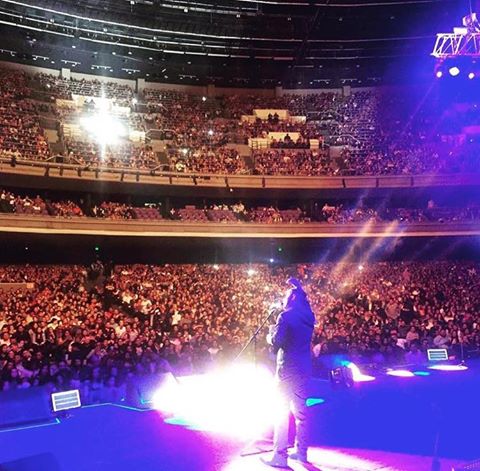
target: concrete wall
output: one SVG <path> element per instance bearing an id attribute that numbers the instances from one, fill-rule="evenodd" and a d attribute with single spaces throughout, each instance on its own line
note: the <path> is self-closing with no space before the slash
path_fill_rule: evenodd
<path id="1" fill-rule="evenodd" d="M 215 96 L 230 95 L 238 95 L 242 96 L 257 95 L 268 97 L 275 97 L 275 89 L 264 89 L 244 88 L 222 87 L 215 87 Z"/>
<path id="2" fill-rule="evenodd" d="M 60 76 L 60 69 L 54 69 L 34 66 L 23 64 L 14 63 L 12 62 L 0 61 L 0 67 L 7 69 L 19 70 L 24 71 L 30 74 L 45 73 L 54 76 Z"/>

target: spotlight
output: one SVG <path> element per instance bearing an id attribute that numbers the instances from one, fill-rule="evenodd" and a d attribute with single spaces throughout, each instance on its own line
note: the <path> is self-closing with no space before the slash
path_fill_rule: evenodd
<path id="1" fill-rule="evenodd" d="M 237 364 L 229 368 L 212 372 L 202 375 L 178 377 L 178 380 L 161 386 L 156 392 L 153 399 L 154 408 L 169 416 L 165 421 L 169 423 L 182 424 L 198 430 L 207 430 L 218 434 L 245 439 L 261 436 L 268 431 L 276 418 L 287 412 L 284 401 L 275 386 L 274 375 L 267 369 L 259 366 Z"/>
<path id="2" fill-rule="evenodd" d="M 203 96 L 202 99 L 203 103 L 204 102 L 207 100 L 206 96 Z"/>
<path id="3" fill-rule="evenodd" d="M 437 78 L 441 78 L 443 76 L 443 72 L 440 70 L 438 70 L 435 75 Z"/>
<path id="4" fill-rule="evenodd" d="M 470 72 L 468 75 L 468 78 L 471 80 L 475 78 L 475 74 L 474 72 Z"/>
<path id="5" fill-rule="evenodd" d="M 117 144 L 121 138 L 127 135 L 127 131 L 121 122 L 109 115 L 106 111 L 102 110 L 100 113 L 91 117 L 82 118 L 80 121 L 81 126 L 95 138 L 99 143 L 104 145 L 109 144 Z"/>
<path id="6" fill-rule="evenodd" d="M 345 366 L 340 366 L 330 371 L 330 382 L 333 387 L 342 387 L 349 388 L 353 386 L 354 382 L 352 372 L 353 371 Z"/>
<path id="7" fill-rule="evenodd" d="M 454 66 L 449 69 L 449 74 L 453 77 L 455 77 L 459 75 L 460 73 L 460 69 L 458 67 Z"/>

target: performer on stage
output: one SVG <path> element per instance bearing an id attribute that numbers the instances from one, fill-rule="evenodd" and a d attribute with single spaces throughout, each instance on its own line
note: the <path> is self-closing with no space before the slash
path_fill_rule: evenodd
<path id="1" fill-rule="evenodd" d="M 307 384 L 311 375 L 311 340 L 314 327 L 315 319 L 306 295 L 299 281 L 293 277 L 287 281 L 292 287 L 285 297 L 282 311 L 279 315 L 275 325 L 270 327 L 270 331 L 267 340 L 277 352 L 277 367 L 276 376 L 280 392 L 287 403 L 285 413 L 277 420 L 274 430 L 274 450 L 271 459 L 261 459 L 267 465 L 280 468 L 288 467 L 287 459 L 289 458 L 303 462 L 307 462 L 307 451 L 308 447 L 306 425 L 306 412 Z M 295 418 L 296 428 L 295 450 L 289 456 L 287 452 L 288 446 L 289 409 L 291 409 Z"/>

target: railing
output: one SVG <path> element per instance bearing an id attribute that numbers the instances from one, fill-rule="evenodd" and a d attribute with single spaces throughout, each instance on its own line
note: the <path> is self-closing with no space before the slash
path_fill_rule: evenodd
<path id="1" fill-rule="evenodd" d="M 153 169 L 143 169 L 100 167 L 83 164 L 65 164 L 42 161 L 17 160 L 13 163 L 11 158 L 1 157 L 0 162 L 0 173 L 4 174 L 37 177 L 72 179 L 86 181 L 97 181 L 131 183 L 139 183 L 151 185 L 189 186 L 225 188 L 268 189 L 316 189 L 404 188 L 446 186 L 480 186 L 480 174 L 447 174 L 360 176 L 320 176 L 316 177 L 300 176 L 268 176 L 244 174 L 223 174 L 181 173 L 161 170 L 157 167 Z"/>
<path id="2" fill-rule="evenodd" d="M 367 238 L 457 236 L 480 236 L 480 225 L 478 221 L 442 223 L 434 222 L 401 223 L 397 222 L 328 224 L 330 223 L 282 223 L 230 222 L 197 222 L 162 220 L 139 220 L 135 219 L 126 221 L 119 220 L 99 219 L 84 217 L 64 218 L 48 216 L 4 214 L 0 213 L 0 232 L 17 233 L 87 235 L 152 237 L 191 237 L 214 238 L 346 238 L 356 237 Z"/>

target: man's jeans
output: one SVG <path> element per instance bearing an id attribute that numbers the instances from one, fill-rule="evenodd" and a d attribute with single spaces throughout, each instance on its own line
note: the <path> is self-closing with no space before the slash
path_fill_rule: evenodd
<path id="1" fill-rule="evenodd" d="M 295 418 L 296 432 L 295 444 L 296 450 L 300 455 L 306 456 L 308 447 L 307 426 L 307 407 L 306 405 L 308 378 L 302 377 L 295 377 L 279 380 L 278 386 L 284 400 L 284 409 L 283 413 L 279 414 L 274 429 L 274 453 L 282 455 L 286 455 L 289 444 L 288 442 L 289 422 L 289 413 L 292 412 Z"/>

